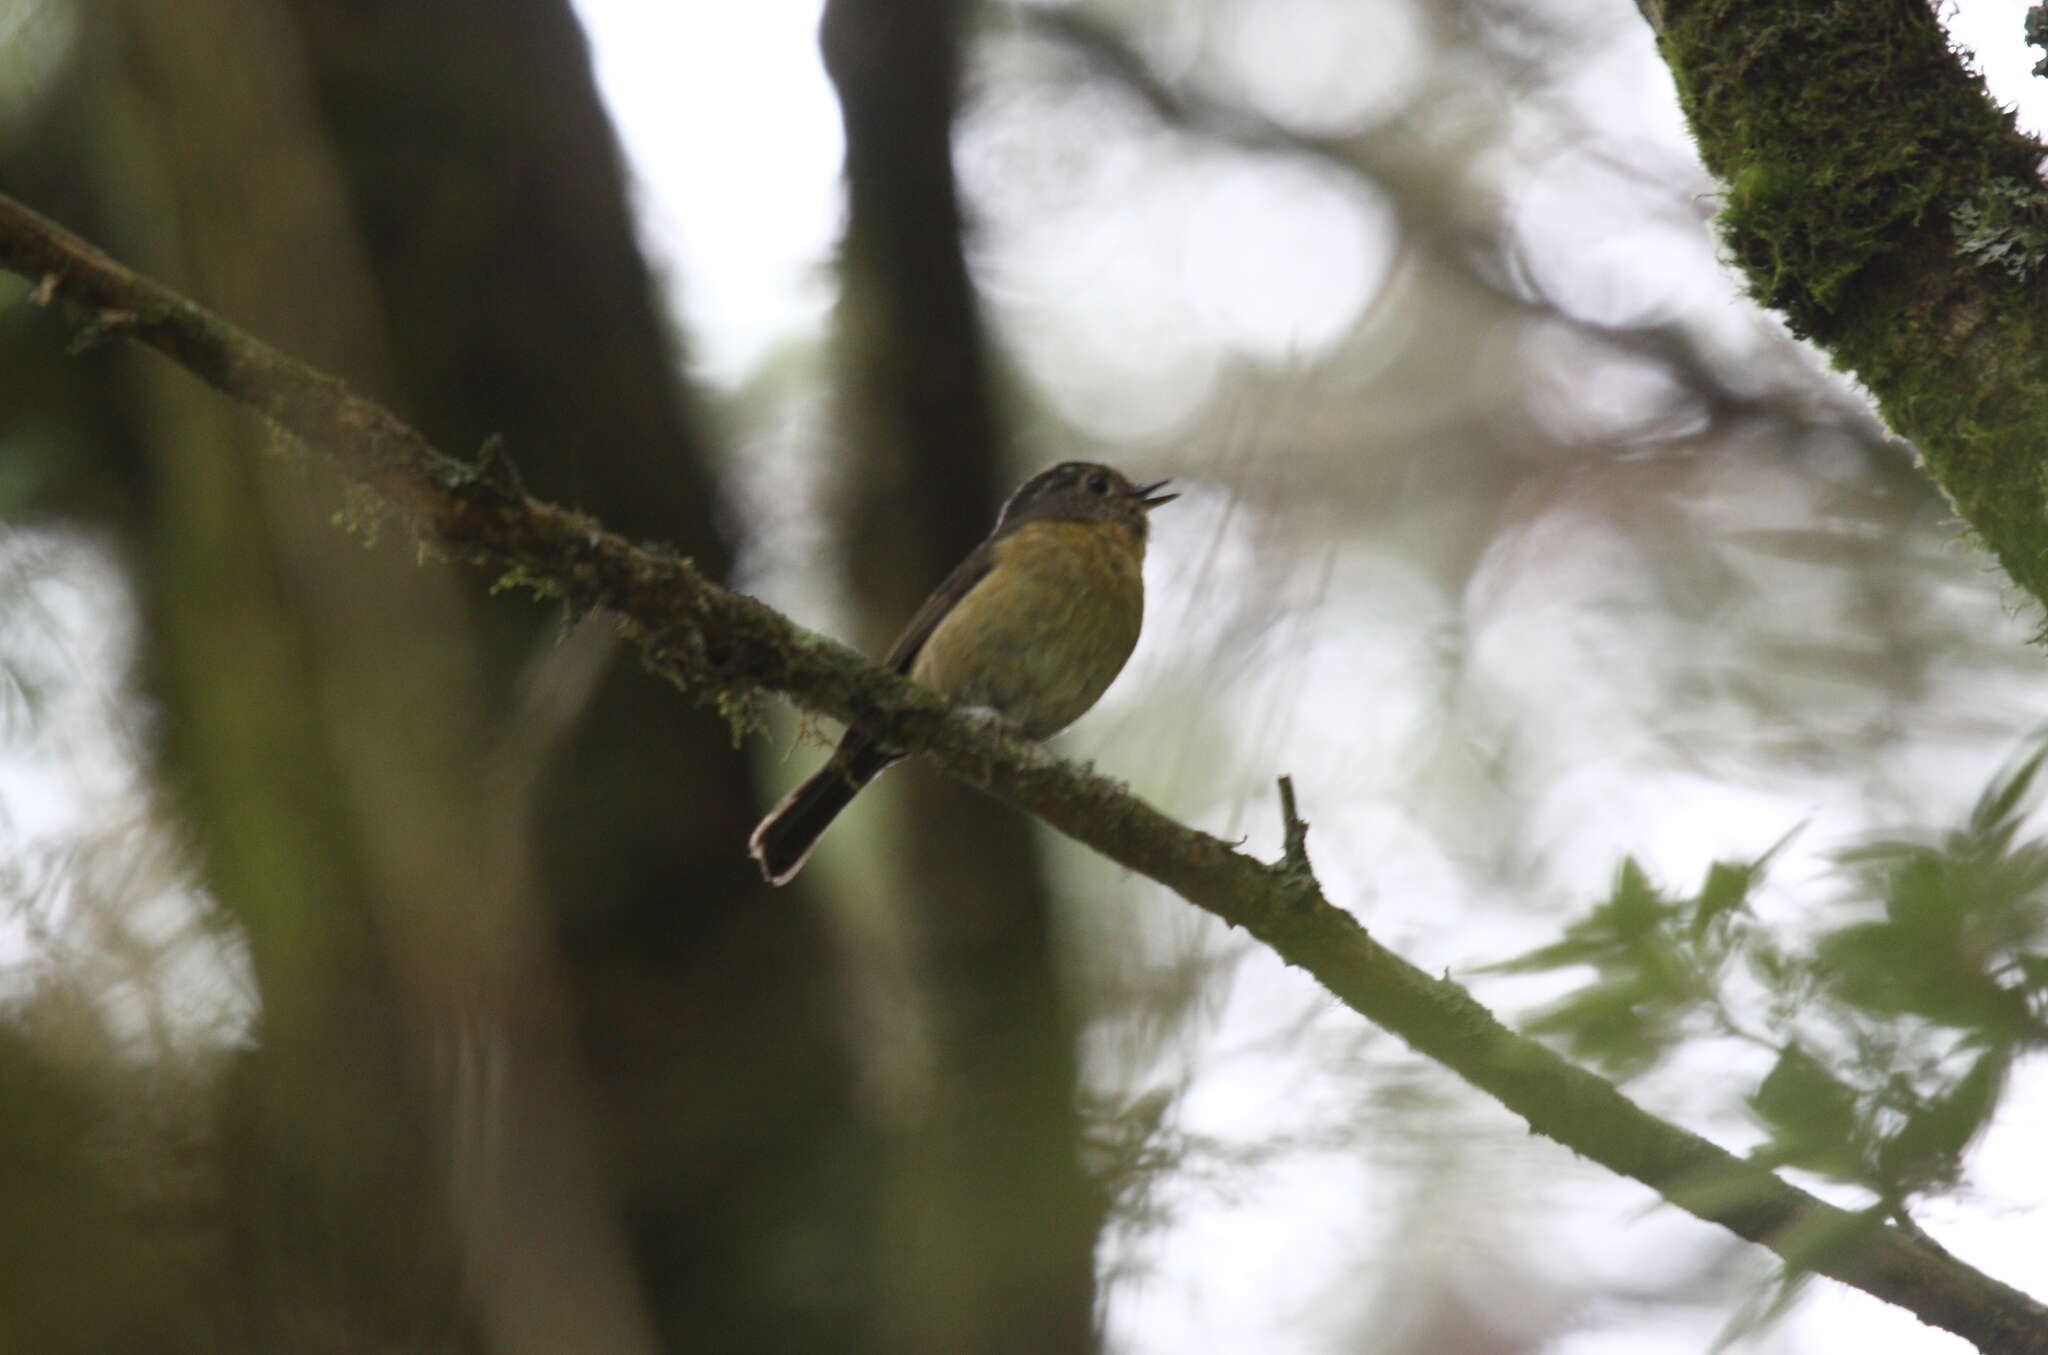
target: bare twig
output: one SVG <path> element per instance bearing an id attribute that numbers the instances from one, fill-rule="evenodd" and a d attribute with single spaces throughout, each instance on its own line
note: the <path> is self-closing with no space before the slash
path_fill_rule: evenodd
<path id="1" fill-rule="evenodd" d="M 1313 871 L 1306 852 L 1306 838 L 1309 826 L 1298 814 L 1295 790 L 1291 776 L 1283 775 L 1278 778 L 1278 788 L 1281 804 L 1284 837 L 1283 864 L 1285 868 L 1307 879 L 1313 879 Z"/>

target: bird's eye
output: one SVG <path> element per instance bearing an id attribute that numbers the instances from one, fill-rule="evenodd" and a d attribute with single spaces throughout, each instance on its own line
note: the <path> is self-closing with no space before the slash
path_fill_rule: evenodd
<path id="1" fill-rule="evenodd" d="M 1110 480 L 1108 475 L 1100 470 L 1088 475 L 1084 486 L 1091 492 L 1098 495 L 1106 495 L 1110 489 Z"/>

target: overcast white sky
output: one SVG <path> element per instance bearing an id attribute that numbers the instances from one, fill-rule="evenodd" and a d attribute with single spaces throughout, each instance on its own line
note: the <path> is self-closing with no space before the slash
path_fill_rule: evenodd
<path id="1" fill-rule="evenodd" d="M 679 281 L 678 297 L 695 333 L 695 358 L 704 374 L 721 381 L 737 380 L 772 344 L 816 327 L 830 292 L 822 273 L 840 217 L 837 174 L 842 145 L 838 114 L 814 42 L 821 0 L 780 0 L 744 5 L 649 5 L 640 0 L 575 0 L 593 41 L 599 75 L 640 183 L 645 241 Z M 2020 40 L 2027 0 L 1961 0 L 1951 7 L 1950 31 L 1974 52 L 1995 95 L 2018 106 L 2023 124 L 2039 134 L 2048 115 L 2048 84 L 2029 74 L 2040 54 Z M 1631 137 L 1676 125 L 1661 107 L 1626 129 Z"/>
<path id="2" fill-rule="evenodd" d="M 659 260 L 677 272 L 699 359 L 707 373 L 725 381 L 742 375 L 770 344 L 817 322 L 828 295 L 819 269 L 831 248 L 840 211 L 837 178 L 842 145 L 837 109 L 815 47 L 819 0 L 784 0 L 734 5 L 658 5 L 636 0 L 577 0 L 595 51 L 598 73 L 641 187 L 644 237 Z"/>

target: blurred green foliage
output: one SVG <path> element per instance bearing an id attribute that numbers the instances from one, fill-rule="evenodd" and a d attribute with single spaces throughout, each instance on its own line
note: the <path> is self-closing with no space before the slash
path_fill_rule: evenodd
<path id="1" fill-rule="evenodd" d="M 1808 930 L 1760 915 L 1756 895 L 1778 846 L 1749 862 L 1716 862 L 1690 895 L 1660 887 L 1633 857 L 1620 864 L 1611 893 L 1566 927 L 1563 938 L 1491 967 L 1496 972 L 1535 973 L 1590 969 L 1593 977 L 1535 1013 L 1526 1029 L 1619 1078 L 1636 1078 L 1673 1058 L 1693 1039 L 1733 1036 L 1774 1052 L 1768 1072 L 1740 1095 L 1766 1137 L 1754 1156 L 1863 1187 L 1890 1212 L 1961 1183 L 1965 1151 L 1996 1114 L 2014 1064 L 2048 1036 L 2048 839 L 2026 832 L 2048 746 L 2040 740 L 1992 779 L 1962 823 L 1944 834 L 1874 838 L 1835 855 L 1839 920 Z"/>

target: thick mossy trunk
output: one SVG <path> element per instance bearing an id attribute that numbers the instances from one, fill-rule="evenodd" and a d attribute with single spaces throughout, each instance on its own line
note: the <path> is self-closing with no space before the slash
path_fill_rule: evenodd
<path id="1" fill-rule="evenodd" d="M 2048 483 L 2040 467 L 2048 432 L 2048 346 L 2040 335 L 2048 244 L 2048 201 L 2036 173 L 2044 147 L 2020 133 L 1954 51 L 1929 6 L 1918 0 L 1847 6 L 1810 0 L 1673 0 L 1662 6 L 1660 44 L 1708 168 L 1727 185 L 1719 223 L 1726 248 L 1754 295 L 1866 384 L 1893 430 L 1917 444 L 1929 470 L 2014 580 L 2037 599 L 2048 600 Z"/>

